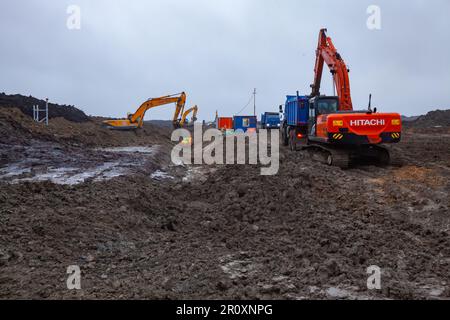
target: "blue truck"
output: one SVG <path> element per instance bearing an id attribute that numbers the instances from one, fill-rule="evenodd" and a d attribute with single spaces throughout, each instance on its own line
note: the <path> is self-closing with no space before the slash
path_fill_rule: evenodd
<path id="1" fill-rule="evenodd" d="M 235 131 L 239 130 L 245 132 L 256 132 L 257 126 L 257 117 L 255 116 L 234 116 L 233 125 Z"/>
<path id="2" fill-rule="evenodd" d="M 308 133 L 308 125 L 310 108 L 309 107 L 309 96 L 300 96 L 297 91 L 297 95 L 293 96 L 290 95 L 286 97 L 286 102 L 283 112 L 283 106 L 280 106 L 280 112 L 284 115 L 280 125 L 280 131 L 282 143 L 286 146 L 290 146 L 291 150 L 296 150 L 298 141 L 305 141 Z"/>
<path id="3" fill-rule="evenodd" d="M 261 129 L 279 129 L 281 123 L 280 119 L 280 115 L 279 113 L 271 112 L 265 112 L 261 117 Z"/>

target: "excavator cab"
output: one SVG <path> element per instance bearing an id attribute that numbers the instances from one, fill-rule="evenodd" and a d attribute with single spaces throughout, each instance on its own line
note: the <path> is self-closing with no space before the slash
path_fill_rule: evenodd
<path id="1" fill-rule="evenodd" d="M 311 140 L 317 137 L 322 138 L 326 138 L 326 119 L 329 114 L 334 114 L 339 112 L 339 97 L 333 96 L 317 96 L 309 100 L 310 113 L 309 111 L 308 131 Z"/>
<path id="2" fill-rule="evenodd" d="M 315 101 L 317 113 L 319 115 L 324 115 L 338 112 L 339 99 L 336 97 L 321 97 Z"/>

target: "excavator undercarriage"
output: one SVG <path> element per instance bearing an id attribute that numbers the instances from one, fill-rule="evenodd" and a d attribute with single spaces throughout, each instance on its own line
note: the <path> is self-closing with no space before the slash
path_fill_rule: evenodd
<path id="1" fill-rule="evenodd" d="M 367 145 L 353 146 L 349 145 L 345 146 L 336 146 L 325 144 L 314 143 L 314 144 L 302 146 L 302 149 L 310 152 L 313 159 L 317 160 L 330 166 L 340 167 L 344 169 L 355 163 L 371 164 L 383 166 L 395 163 L 391 161 L 391 154 L 387 148 L 379 145 Z"/>

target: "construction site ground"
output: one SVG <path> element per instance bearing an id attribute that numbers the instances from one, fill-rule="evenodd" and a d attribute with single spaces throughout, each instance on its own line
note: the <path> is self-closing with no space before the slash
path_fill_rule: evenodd
<path id="1" fill-rule="evenodd" d="M 450 128 L 441 126 L 429 131 L 411 127 L 405 130 L 402 143 L 392 147 L 393 154 L 402 156 L 403 165 L 380 167 L 372 165 L 360 165 L 344 170 L 314 161 L 306 151 L 292 152 L 281 146 L 279 174 L 272 176 L 260 176 L 260 167 L 247 165 L 211 166 L 174 166 L 171 162 L 170 129 L 147 124 L 140 132 L 120 132 L 103 129 L 99 118 L 91 118 L 88 122 L 76 123 L 60 118 L 51 119 L 49 128 L 37 123 L 17 109 L 4 108 L 0 113 L 0 299 L 91 299 L 450 299 Z M 69 265 L 78 265 L 82 271 L 81 290 L 68 290 L 66 283 Z M 382 269 L 381 290 L 367 290 L 367 268 L 374 265 Z"/>

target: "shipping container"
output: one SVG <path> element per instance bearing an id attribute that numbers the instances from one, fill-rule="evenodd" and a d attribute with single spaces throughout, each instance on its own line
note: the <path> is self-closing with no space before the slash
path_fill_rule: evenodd
<path id="1" fill-rule="evenodd" d="M 216 125 L 217 129 L 226 131 L 228 130 L 232 130 L 233 128 L 233 118 L 231 117 L 218 117 L 217 120 Z"/>
<path id="2" fill-rule="evenodd" d="M 255 116 L 235 116 L 234 119 L 234 131 L 241 130 L 244 132 L 248 132 L 246 131 L 252 132 L 256 132 L 257 126 L 257 117 Z"/>
<path id="3" fill-rule="evenodd" d="M 307 125 L 309 116 L 309 96 L 287 96 L 285 107 L 285 119 L 289 126 L 300 126 Z"/>

